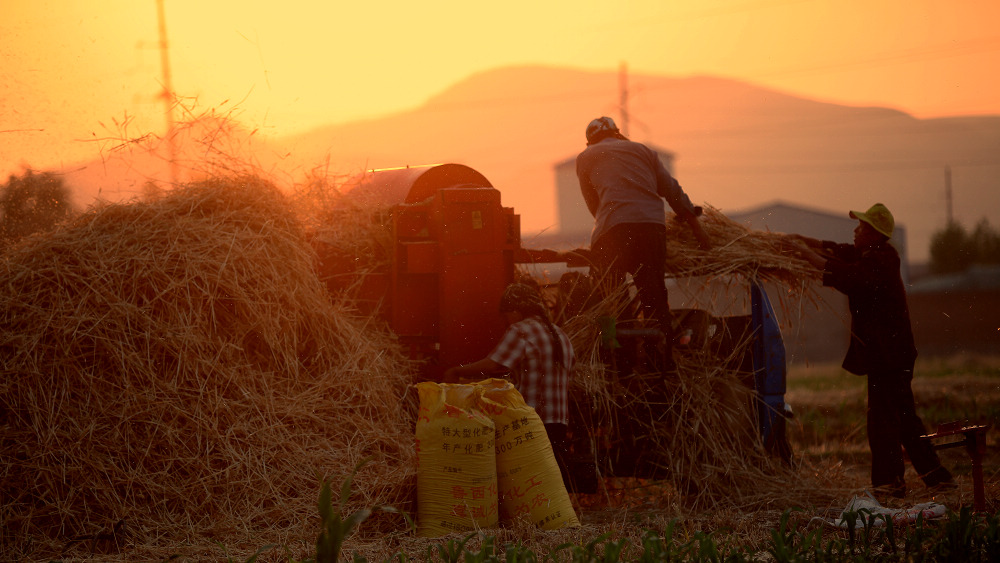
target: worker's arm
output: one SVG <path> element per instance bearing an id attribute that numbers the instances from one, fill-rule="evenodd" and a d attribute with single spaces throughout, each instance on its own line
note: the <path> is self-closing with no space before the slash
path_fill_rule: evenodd
<path id="1" fill-rule="evenodd" d="M 704 250 L 709 250 L 713 247 L 711 241 L 700 222 L 701 208 L 693 205 L 690 199 L 678 182 L 666 169 L 656 156 L 654 156 L 656 170 L 657 194 L 665 200 L 678 217 L 682 219 L 691 229 L 700 246 Z"/>
<path id="2" fill-rule="evenodd" d="M 789 234 L 785 236 L 785 240 L 791 242 L 797 241 L 802 243 L 814 250 L 819 250 L 823 248 L 823 241 L 813 238 L 798 234 Z"/>
<path id="3" fill-rule="evenodd" d="M 851 245 L 821 240 L 798 234 L 784 234 L 780 240 L 783 249 L 796 254 L 820 270 L 824 270 L 827 262 L 831 258 L 843 261 L 851 261 L 855 259 L 856 249 Z"/>
<path id="4" fill-rule="evenodd" d="M 474 379 L 478 379 L 485 376 L 496 375 L 507 371 L 506 367 L 487 357 L 468 364 L 461 365 L 450 368 L 444 372 L 444 377 L 446 381 L 457 381 L 464 378 Z"/>
<path id="5" fill-rule="evenodd" d="M 791 238 L 788 243 L 791 248 L 801 257 L 819 270 L 824 270 L 827 263 L 827 259 L 816 252 L 813 249 L 808 243 L 798 238 Z"/>
<path id="6" fill-rule="evenodd" d="M 705 232 L 697 215 L 688 215 L 685 219 L 689 227 L 690 227 L 699 243 L 700 247 L 704 250 L 709 250 L 713 247 L 711 241 L 706 232 Z"/>

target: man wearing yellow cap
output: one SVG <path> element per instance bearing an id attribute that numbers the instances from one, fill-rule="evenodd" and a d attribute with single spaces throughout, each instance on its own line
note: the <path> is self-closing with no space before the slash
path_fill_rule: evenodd
<path id="1" fill-rule="evenodd" d="M 851 314 L 851 337 L 843 368 L 851 373 L 868 376 L 867 434 L 872 456 L 871 482 L 877 491 L 901 498 L 905 496 L 903 449 L 907 453 L 914 467 L 928 487 L 953 486 L 952 475 L 942 465 L 932 446 L 919 437 L 927 432 L 916 410 L 911 384 L 916 353 L 904 285 L 900 273 L 900 258 L 895 248 L 889 243 L 894 227 L 894 218 L 884 204 L 877 203 L 864 212 L 852 211 L 848 215 L 860 222 L 855 229 L 853 245 L 822 241 L 798 235 L 788 235 L 787 240 L 800 255 L 823 272 L 823 283 L 847 295 Z"/>

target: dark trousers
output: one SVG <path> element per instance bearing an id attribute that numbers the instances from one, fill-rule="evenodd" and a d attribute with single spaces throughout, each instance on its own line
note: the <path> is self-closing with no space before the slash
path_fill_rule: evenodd
<path id="1" fill-rule="evenodd" d="M 569 455 L 569 443 L 567 439 L 568 426 L 561 423 L 544 423 L 545 430 L 553 451 L 554 456 L 562 474 L 564 483 L 568 483 Z"/>
<path id="2" fill-rule="evenodd" d="M 550 442 L 566 488 L 568 492 L 581 493 L 598 493 L 597 473 L 592 454 L 588 446 L 585 451 L 572 451 L 574 441 L 570 438 L 567 425 L 559 423 L 545 423 L 544 426 Z M 584 442 L 576 440 L 577 447 Z"/>
<path id="3" fill-rule="evenodd" d="M 912 464 L 928 487 L 951 480 L 951 474 L 942 466 L 936 453 L 929 441 L 919 439 L 926 431 L 921 419 L 916 413 L 915 402 L 911 387 L 913 369 L 901 369 L 874 371 L 868 375 L 867 435 L 872 456 L 872 486 L 900 487 L 904 485 L 904 448 Z"/>
<path id="4" fill-rule="evenodd" d="M 594 243 L 592 253 L 596 266 L 609 282 L 618 285 L 624 282 L 626 272 L 632 274 L 645 317 L 654 319 L 667 337 L 667 342 L 672 344 L 672 319 L 665 281 L 666 241 L 666 228 L 664 224 L 644 223 L 629 223 L 615 226 Z"/>

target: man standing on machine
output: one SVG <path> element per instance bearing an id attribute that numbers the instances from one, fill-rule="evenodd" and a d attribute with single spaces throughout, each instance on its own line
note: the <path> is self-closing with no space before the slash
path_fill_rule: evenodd
<path id="1" fill-rule="evenodd" d="M 668 365 L 673 365 L 672 356 L 673 338 L 672 319 L 665 280 L 666 247 L 665 200 L 681 220 L 689 226 L 702 249 L 709 250 L 712 245 L 699 220 L 702 208 L 694 206 L 677 181 L 667 170 L 654 150 L 623 135 L 609 116 L 592 120 L 586 130 L 587 148 L 577 156 L 576 164 L 577 174 L 584 199 L 595 221 L 591 242 L 592 260 L 602 276 L 616 286 L 624 282 L 626 272 L 633 276 L 645 317 L 653 319 L 666 337 Z"/>

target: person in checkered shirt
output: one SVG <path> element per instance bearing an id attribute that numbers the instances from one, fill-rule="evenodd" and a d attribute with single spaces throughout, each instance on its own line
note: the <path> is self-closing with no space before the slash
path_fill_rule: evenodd
<path id="1" fill-rule="evenodd" d="M 553 322 L 537 288 L 523 283 L 514 283 L 507 287 L 501 299 L 500 310 L 510 325 L 492 352 L 482 359 L 472 363 L 451 368 L 444 373 L 446 381 L 495 375 L 508 372 L 514 386 L 541 418 L 560 467 L 564 469 L 568 445 L 566 439 L 569 421 L 569 377 L 574 364 L 573 347 L 567 335 Z"/>

